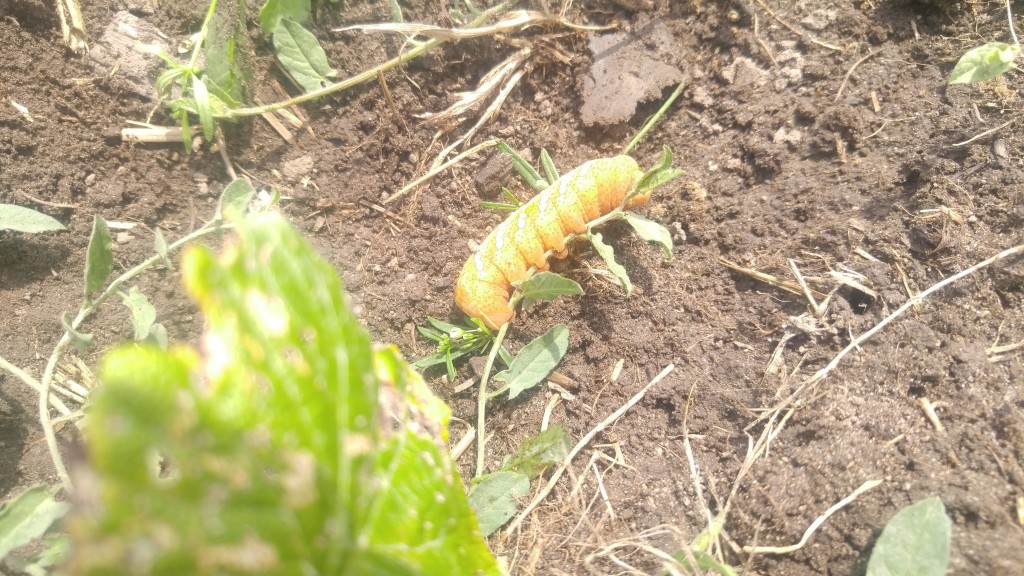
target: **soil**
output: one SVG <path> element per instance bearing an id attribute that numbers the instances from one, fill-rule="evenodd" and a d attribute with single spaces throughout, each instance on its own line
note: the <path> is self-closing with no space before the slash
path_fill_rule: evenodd
<path id="1" fill-rule="evenodd" d="M 567 396 L 550 417 L 578 440 L 670 363 L 676 368 L 586 451 L 517 538 L 491 543 L 518 574 L 655 573 L 661 565 L 652 548 L 672 554 L 698 536 L 729 499 L 724 556 L 746 574 L 861 574 L 884 523 L 906 504 L 938 495 L 953 523 L 951 574 L 1020 574 L 1024 561 L 1024 397 L 1024 353 L 991 348 L 1024 341 L 1024 262 L 1000 261 L 928 297 L 859 346 L 818 385 L 804 391 L 784 427 L 738 482 L 750 440 L 764 431 L 758 419 L 862 334 L 923 289 L 1024 240 L 1024 136 L 1017 121 L 1022 106 L 1019 73 L 975 86 L 946 86 L 946 78 L 960 54 L 989 40 L 1010 41 L 1002 2 L 591 0 L 568 4 L 569 22 L 616 25 L 633 54 L 616 76 L 602 63 L 599 78 L 644 84 L 622 92 L 639 95 L 635 112 L 606 111 L 593 93 L 595 33 L 553 26 L 511 35 L 536 46 L 527 72 L 474 142 L 501 136 L 517 149 L 548 149 L 563 172 L 589 159 L 616 154 L 670 94 L 677 76 L 687 83 L 682 97 L 632 154 L 647 167 L 667 144 L 687 176 L 662 187 L 640 212 L 675 231 L 673 259 L 616 224 L 605 232 L 636 286 L 628 298 L 601 274 L 601 260 L 584 247 L 554 267 L 583 284 L 587 295 L 539 305 L 519 314 L 508 337 L 514 350 L 560 321 L 570 327 L 570 348 L 559 370 Z M 490 154 L 476 154 L 381 211 L 371 208 L 423 173 L 440 151 L 477 121 L 475 113 L 434 139 L 439 127 L 417 116 L 442 110 L 517 48 L 490 37 L 445 45 L 383 76 L 390 98 L 375 81 L 302 107 L 310 122 L 289 145 L 261 119 L 225 127 L 226 154 L 255 184 L 279 186 L 285 197 L 280 208 L 339 271 L 369 332 L 417 359 L 430 351 L 413 329 L 429 316 L 458 320 L 451 293 L 462 262 L 501 216 L 478 206 L 503 184 L 526 193 L 512 174 L 496 185 L 474 185 Z M 187 156 L 180 145 L 125 144 L 119 134 L 133 120 L 172 125 L 145 82 L 65 52 L 54 7 L 39 0 L 6 0 L 0 8 L 0 201 L 37 208 L 67 224 L 68 232 L 37 235 L 0 234 L 0 356 L 38 376 L 61 331 L 60 316 L 75 309 L 82 290 L 82 269 L 93 215 L 138 225 L 117 235 L 115 265 L 126 269 L 152 254 L 152 230 L 176 239 L 208 218 L 229 177 L 221 156 L 204 143 Z M 36 394 L 5 373 L 0 376 L 0 495 L 56 479 L 37 420 Z M 400 38 L 331 29 L 353 23 L 390 21 L 388 2 L 324 4 L 311 26 L 341 77 L 359 73 L 399 53 Z M 124 9 L 162 30 L 172 46 L 199 28 L 206 3 L 98 0 L 82 3 L 91 41 Z M 537 389 L 489 408 L 489 467 L 539 428 L 552 389 Z M 172 341 L 193 342 L 203 322 L 180 289 L 176 272 L 158 269 L 137 282 L 154 303 Z M 109 302 L 86 327 L 98 344 L 82 358 L 93 367 L 103 351 L 133 336 L 121 303 Z M 792 282 L 791 260 L 814 289 L 831 296 L 820 318 L 810 314 L 807 299 L 725 266 L 722 259 Z M 746 554 L 740 547 L 796 544 L 814 519 L 868 480 L 883 481 L 827 520 L 802 549 L 786 554 Z M 274 80 L 293 90 L 273 63 L 269 43 L 253 32 L 254 69 L 263 102 L 281 98 L 268 88 Z M 448 2 L 401 2 L 406 20 L 449 25 Z M 463 420 L 474 420 L 475 399 L 430 373 L 432 386 Z M 934 406 L 940 429 L 925 415 L 924 404 Z M 625 365 L 615 383 L 609 377 L 620 358 Z M 31 122 L 10 103 L 28 107 Z"/>

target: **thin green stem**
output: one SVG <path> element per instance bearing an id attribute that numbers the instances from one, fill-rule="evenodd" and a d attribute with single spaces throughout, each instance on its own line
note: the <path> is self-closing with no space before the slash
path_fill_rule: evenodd
<path id="1" fill-rule="evenodd" d="M 627 154 L 640 142 L 667 111 L 681 93 L 684 88 L 684 83 L 681 82 L 654 116 L 649 119 L 638 133 L 627 145 L 623 150 L 622 154 Z"/>
<path id="2" fill-rule="evenodd" d="M 390 60 L 347 79 L 284 101 L 261 106 L 237 108 L 218 114 L 219 118 L 235 118 L 258 115 L 283 109 L 316 100 L 327 95 L 347 89 L 362 83 L 376 78 L 378 74 L 388 71 L 421 55 L 431 49 L 444 43 L 449 40 L 435 38 L 427 41 Z M 481 13 L 468 24 L 467 28 L 475 27 L 483 22 L 493 15 L 501 13 L 505 8 L 505 3 L 501 3 Z"/>
<path id="3" fill-rule="evenodd" d="M 488 398 L 487 385 L 493 365 L 499 349 L 502 345 L 510 323 L 506 322 L 499 330 L 485 364 L 478 391 L 477 438 L 477 456 L 476 469 L 474 477 L 479 477 L 484 473 L 485 460 L 486 434 L 485 429 L 486 402 Z"/>
<path id="4" fill-rule="evenodd" d="M 211 0 L 210 6 L 207 13 L 200 30 L 199 36 L 195 43 L 189 63 L 189 70 L 194 72 L 203 45 L 205 42 L 210 23 L 214 15 L 218 0 Z"/>

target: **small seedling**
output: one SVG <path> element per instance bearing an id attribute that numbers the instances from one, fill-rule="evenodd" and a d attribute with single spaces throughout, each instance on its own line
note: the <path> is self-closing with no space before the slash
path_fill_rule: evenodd
<path id="1" fill-rule="evenodd" d="M 432 317 L 427 317 L 429 326 L 417 326 L 419 333 L 437 344 L 432 354 L 411 364 L 414 368 L 425 369 L 436 365 L 445 364 L 449 381 L 454 381 L 456 376 L 454 363 L 468 357 L 484 354 L 494 339 L 494 334 L 481 321 L 474 319 L 471 326 L 451 324 Z M 511 355 L 503 347 L 501 350 L 502 358 L 507 363 L 511 363 Z"/>
<path id="2" fill-rule="evenodd" d="M 1014 28 L 1012 11 L 1009 0 L 1006 3 L 1009 27 L 1013 43 L 991 42 L 970 50 L 962 56 L 954 68 L 948 80 L 948 84 L 971 84 L 991 79 L 1000 76 L 1012 68 L 1016 68 L 1015 61 L 1022 51 Z"/>

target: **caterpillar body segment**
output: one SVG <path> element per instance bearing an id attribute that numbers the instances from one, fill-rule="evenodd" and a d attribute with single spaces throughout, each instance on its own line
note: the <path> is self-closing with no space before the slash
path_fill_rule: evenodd
<path id="1" fill-rule="evenodd" d="M 567 240 L 574 235 L 586 232 L 590 223 L 622 205 L 643 174 L 635 160 L 626 155 L 587 162 L 563 176 L 511 214 L 489 234 L 463 267 L 455 289 L 456 304 L 469 316 L 481 319 L 490 329 L 496 330 L 514 318 L 514 311 L 509 304 L 513 282 L 527 279 L 534 268 L 538 271 L 548 270 L 548 256 L 564 254 Z M 627 209 L 635 208 L 646 202 L 651 195 L 647 193 L 632 197 L 626 205 Z"/>

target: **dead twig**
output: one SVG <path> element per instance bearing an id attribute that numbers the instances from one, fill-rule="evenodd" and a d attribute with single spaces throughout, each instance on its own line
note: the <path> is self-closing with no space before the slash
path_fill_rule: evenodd
<path id="1" fill-rule="evenodd" d="M 836 95 L 834 102 L 838 102 L 847 84 L 855 69 L 861 64 L 870 58 L 880 53 L 881 52 L 872 52 L 869 50 L 868 54 L 856 61 L 847 72 L 842 81 Z M 877 100 L 875 103 L 876 111 L 877 113 Z"/>
<path id="2" fill-rule="evenodd" d="M 29 200 L 42 205 L 54 208 L 71 209 L 78 209 L 77 205 L 57 203 L 49 202 L 38 198 L 21 191 L 15 191 L 20 195 Z"/>
<path id="3" fill-rule="evenodd" d="M 767 6 L 763 0 L 757 0 L 757 4 L 761 6 L 765 11 L 781 25 L 799 36 L 805 37 L 811 42 L 825 48 L 837 51 L 844 51 L 841 47 L 836 46 L 823 42 L 804 32 L 795 28 L 776 14 L 772 9 Z"/>

